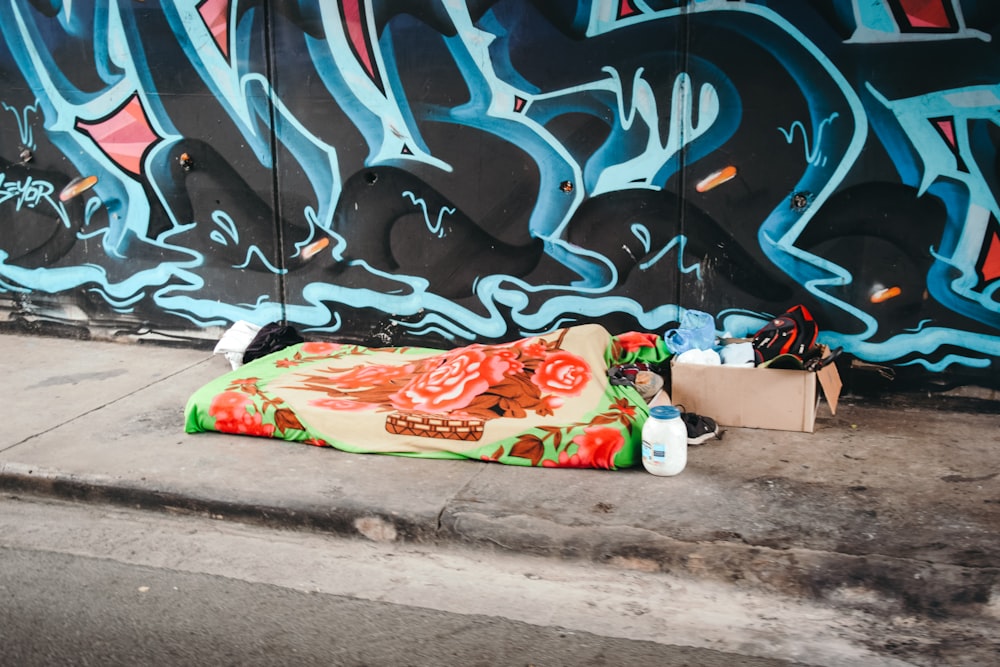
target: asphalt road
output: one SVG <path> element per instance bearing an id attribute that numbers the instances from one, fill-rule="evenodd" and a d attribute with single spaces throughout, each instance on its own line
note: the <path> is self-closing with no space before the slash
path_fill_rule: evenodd
<path id="1" fill-rule="evenodd" d="M 553 627 L 541 627 L 498 617 L 456 614 L 396 604 L 358 600 L 336 595 L 303 592 L 216 576 L 185 573 L 72 555 L 4 548 L 0 552 L 0 625 L 4 631 L 2 663 L 10 665 L 377 665 L 666 665 L 684 665 L 768 667 L 790 664 L 773 660 L 736 656 L 715 651 L 604 637 Z"/>
<path id="2" fill-rule="evenodd" d="M 914 664 L 960 664 L 900 660 L 883 649 L 888 639 L 873 616 L 827 608 L 810 603 L 741 592 L 720 585 L 646 572 L 480 549 L 464 552 L 427 546 L 340 539 L 328 535 L 237 524 L 201 516 L 163 514 L 113 507 L 9 496 L 0 499 L 0 665 L 314 665 L 557 666 L 622 665 L 760 667 L 819 665 L 826 667 L 897 667 Z M 907 634 L 919 634 L 923 628 L 910 624 Z"/>

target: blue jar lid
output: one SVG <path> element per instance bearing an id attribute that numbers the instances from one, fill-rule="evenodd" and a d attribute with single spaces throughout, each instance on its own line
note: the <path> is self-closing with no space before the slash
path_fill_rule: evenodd
<path id="1" fill-rule="evenodd" d="M 653 418 L 660 419 L 670 419 L 679 417 L 681 413 L 677 407 L 672 405 L 662 405 L 651 408 L 650 413 Z"/>

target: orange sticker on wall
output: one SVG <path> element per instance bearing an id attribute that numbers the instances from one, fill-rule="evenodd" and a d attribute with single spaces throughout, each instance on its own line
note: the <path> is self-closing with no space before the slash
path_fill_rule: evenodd
<path id="1" fill-rule="evenodd" d="M 731 165 L 711 174 L 697 183 L 696 190 L 701 193 L 711 190 L 734 178 L 737 174 L 737 169 Z"/>
<path id="2" fill-rule="evenodd" d="M 898 286 L 893 286 L 893 287 L 876 290 L 870 297 L 870 302 L 875 304 L 882 303 L 896 297 L 900 296 L 902 292 Z"/>

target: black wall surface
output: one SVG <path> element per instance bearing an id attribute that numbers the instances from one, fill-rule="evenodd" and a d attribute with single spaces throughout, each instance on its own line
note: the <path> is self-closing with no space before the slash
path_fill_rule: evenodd
<path id="1" fill-rule="evenodd" d="M 234 321 L 287 321 L 311 338 L 435 346 L 508 340 L 575 323 L 602 322 L 613 334 L 632 329 L 663 333 L 689 308 L 711 312 L 720 331 L 742 337 L 793 304 L 804 304 L 820 323 L 822 342 L 845 349 L 845 356 L 895 372 L 900 384 L 995 384 L 1000 350 L 1000 157 L 1000 4 L 968 0 L 605 1 L 421 0 L 96 2 L 92 0 L 7 0 L 0 5 L 0 296 L 6 325 L 73 335 L 213 340 Z"/>

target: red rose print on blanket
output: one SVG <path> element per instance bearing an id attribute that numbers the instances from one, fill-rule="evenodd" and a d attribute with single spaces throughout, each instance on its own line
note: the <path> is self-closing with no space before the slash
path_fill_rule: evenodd
<path id="1" fill-rule="evenodd" d="M 439 366 L 415 377 L 404 387 L 390 397 L 393 406 L 404 411 L 423 411 L 436 413 L 460 410 L 468 406 L 475 397 L 487 391 L 491 385 L 498 384 L 509 370 L 516 368 L 518 363 L 514 357 L 497 353 L 489 355 L 481 349 L 470 347 L 462 350 L 456 354 L 447 356 Z"/>
<path id="2" fill-rule="evenodd" d="M 227 433 L 253 435 L 268 437 L 273 437 L 275 426 L 270 424 L 263 424 L 261 412 L 247 410 L 253 405 L 252 399 L 245 394 L 234 391 L 225 391 L 215 396 L 209 408 L 209 414 L 216 419 L 215 426 L 216 430 Z"/>
<path id="3" fill-rule="evenodd" d="M 615 456 L 621 449 L 625 442 L 621 432 L 613 428 L 602 426 L 593 426 L 585 429 L 583 434 L 576 436 L 572 441 L 578 447 L 575 453 L 569 456 L 565 450 L 558 452 L 558 463 L 549 460 L 543 461 L 543 466 L 550 467 L 568 467 L 613 469 Z"/>
<path id="4" fill-rule="evenodd" d="M 303 353 L 311 355 L 319 355 L 328 354 L 341 348 L 342 346 L 336 343 L 322 342 L 305 342 L 300 348 Z"/>
<path id="5" fill-rule="evenodd" d="M 516 347 L 522 350 L 525 355 L 531 357 L 544 357 L 547 351 L 546 345 L 537 339 L 525 339 L 516 343 Z"/>
<path id="6" fill-rule="evenodd" d="M 391 365 L 359 365 L 337 376 L 337 385 L 345 389 L 370 387 L 387 383 L 399 378 L 406 378 L 412 375 L 416 369 L 415 363 L 397 366 Z"/>
<path id="7" fill-rule="evenodd" d="M 367 403 L 346 398 L 319 398 L 309 401 L 309 405 L 325 409 L 343 412 L 353 412 L 373 410 L 380 408 L 380 404 Z"/>
<path id="8" fill-rule="evenodd" d="M 490 352 L 494 359 L 493 363 L 496 368 L 502 368 L 502 377 L 521 373 L 524 369 L 524 365 L 517 350 L 511 349 L 497 349 Z"/>
<path id="9" fill-rule="evenodd" d="M 553 341 L 537 338 L 504 345 L 471 345 L 445 353 L 407 363 L 363 363 L 344 369 L 329 368 L 303 374 L 306 386 L 325 395 L 309 402 L 312 406 L 334 410 L 371 410 L 448 415 L 453 418 L 488 420 L 499 418 L 525 418 L 530 411 L 542 416 L 550 416 L 564 404 L 564 398 L 578 395 L 593 375 L 584 359 L 561 349 L 563 334 Z M 349 355 L 348 346 L 343 346 L 340 354 Z"/>
<path id="10" fill-rule="evenodd" d="M 591 377 L 590 368 L 584 360 L 574 354 L 564 351 L 557 351 L 547 355 L 531 379 L 533 383 L 543 391 L 547 391 L 557 394 L 569 396 L 579 395 Z"/>

